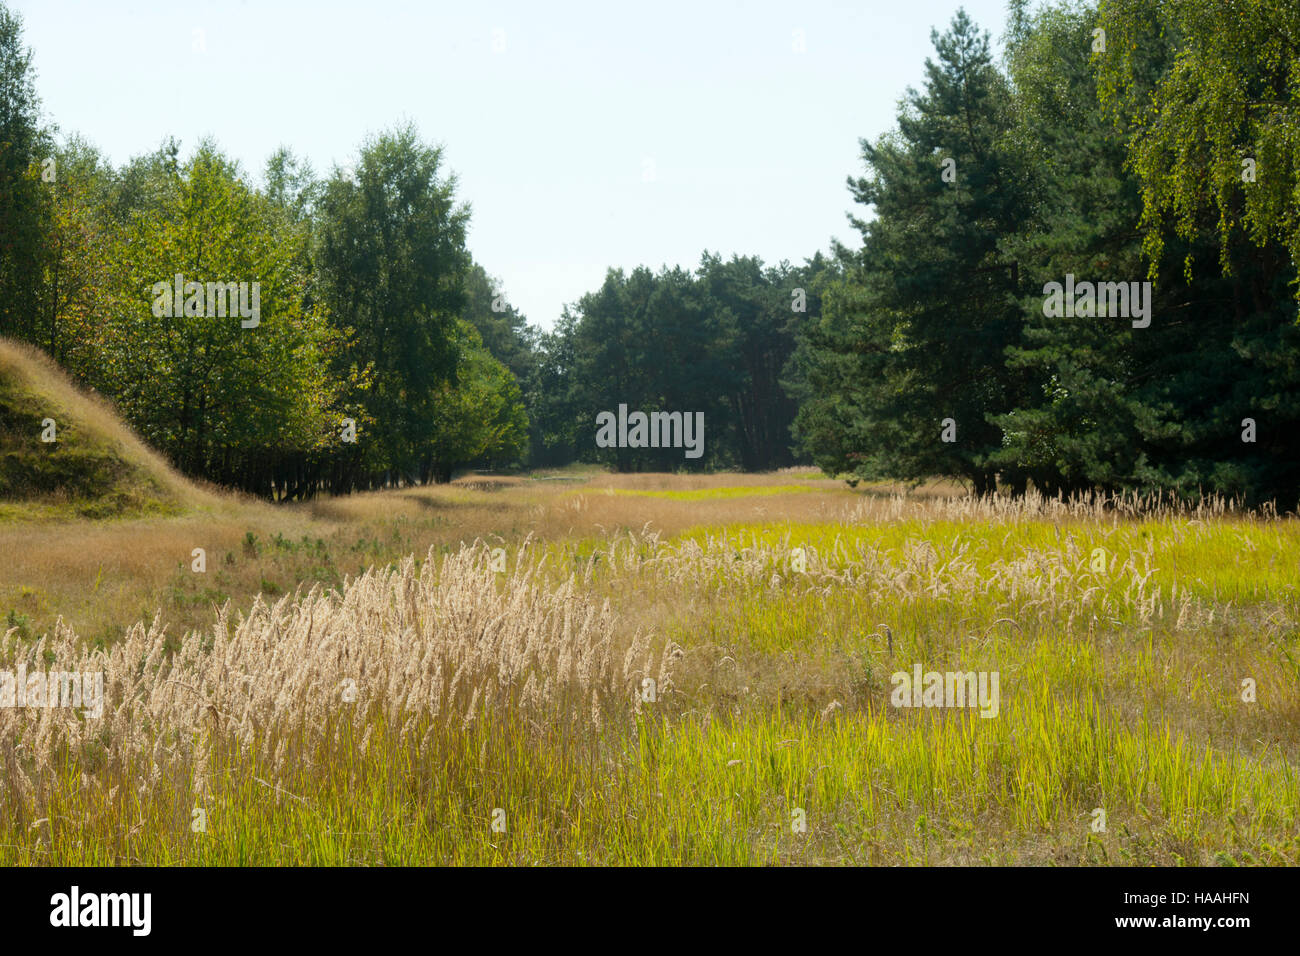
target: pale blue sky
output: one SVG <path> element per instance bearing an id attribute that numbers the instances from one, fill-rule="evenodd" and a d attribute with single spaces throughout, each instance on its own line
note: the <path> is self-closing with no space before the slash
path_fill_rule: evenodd
<path id="1" fill-rule="evenodd" d="M 550 328 L 565 304 L 598 287 L 608 266 L 696 265 L 703 249 L 800 262 L 835 238 L 855 243 L 845 176 L 860 173 L 858 137 L 874 138 L 889 128 L 905 86 L 921 84 L 933 25 L 946 30 L 959 0 L 867 0 L 835 2 L 456 3 L 368 2 L 81 2 L 7 0 L 23 17 L 45 111 L 65 132 L 78 131 L 118 163 L 175 135 L 186 153 L 205 134 L 257 175 L 274 148 L 286 143 L 323 173 L 350 160 L 366 135 L 408 118 L 444 150 L 445 165 L 459 177 L 459 197 L 473 206 L 469 248 L 532 323 Z M 1005 0 L 966 0 L 964 7 L 1000 48 Z M 799 30 L 807 52 L 794 52 Z"/>

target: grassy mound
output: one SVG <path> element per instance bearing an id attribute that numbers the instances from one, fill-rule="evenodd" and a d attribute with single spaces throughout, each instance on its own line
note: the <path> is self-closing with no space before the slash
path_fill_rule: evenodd
<path id="1" fill-rule="evenodd" d="M 0 519 L 80 517 L 102 518 L 181 513 L 211 497 L 173 471 L 164 459 L 141 441 L 106 402 L 78 388 L 64 371 L 37 349 L 0 338 Z M 43 441 L 47 420 L 54 420 L 54 442 Z"/>

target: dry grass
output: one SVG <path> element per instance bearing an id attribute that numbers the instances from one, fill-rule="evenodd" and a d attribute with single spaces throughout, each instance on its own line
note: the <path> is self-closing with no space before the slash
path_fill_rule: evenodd
<path id="1" fill-rule="evenodd" d="M 36 642 L 21 642 L 10 631 L 0 647 L 0 660 L 12 670 L 103 673 L 106 681 L 102 718 L 86 719 L 84 707 L 0 708 L 0 737 L 7 741 L 7 789 L 19 809 L 58 783 L 70 755 L 98 754 L 94 784 L 108 793 L 144 792 L 190 773 L 198 799 L 207 791 L 205 772 L 213 742 L 222 737 L 233 746 L 269 756 L 267 771 L 279 776 L 337 738 L 344 727 L 362 729 L 361 754 L 366 754 L 373 719 L 395 729 L 391 742 L 425 752 L 438 729 L 465 729 L 482 713 L 510 714 L 529 725 L 544 721 L 549 732 L 600 732 L 606 714 L 640 711 L 636 691 L 647 674 L 669 687 L 669 654 L 655 651 L 642 633 L 625 638 L 613 632 L 608 602 L 598 605 L 577 589 L 572 578 L 558 587 L 541 587 L 521 564 L 498 584 L 485 546 L 477 545 L 417 568 L 411 557 L 398 569 L 369 571 L 337 592 L 312 588 L 306 595 L 255 605 L 235 623 L 224 609 L 206 633 L 191 633 L 176 647 L 161 620 L 135 625 L 119 643 L 89 652 L 66 626 Z"/>
<path id="2" fill-rule="evenodd" d="M 526 478 L 465 478 L 447 485 L 368 493 L 276 507 L 254 501 L 230 499 L 188 515 L 93 522 L 76 520 L 0 522 L 0 621 L 7 613 L 32 636 L 52 629 L 59 617 L 83 635 L 100 640 L 116 639 L 134 622 L 160 614 L 176 628 L 199 627 L 211 619 L 212 609 L 229 599 L 245 607 L 270 583 L 282 594 L 302 583 L 335 586 L 347 575 L 435 548 L 442 552 L 483 537 L 513 547 L 530 535 L 543 540 L 592 538 L 651 525 L 669 535 L 706 521 L 744 522 L 784 515 L 796 520 L 831 520 L 861 496 L 829 481 L 805 482 L 818 493 L 793 496 L 720 499 L 702 503 L 615 495 L 614 490 L 650 488 L 648 476 L 597 475 L 582 483 L 532 481 Z M 779 486 L 793 483 L 780 473 L 770 476 L 714 476 L 689 480 L 688 487 Z M 208 570 L 202 575 L 190 571 L 193 548 L 205 549 Z M 657 476 L 652 480 L 677 487 L 673 476 Z"/>

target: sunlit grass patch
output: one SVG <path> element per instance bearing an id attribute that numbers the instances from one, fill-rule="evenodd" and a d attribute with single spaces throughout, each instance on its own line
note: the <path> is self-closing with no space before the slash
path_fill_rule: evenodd
<path id="1" fill-rule="evenodd" d="M 657 498 L 678 501 L 698 501 L 719 500 L 759 496 L 784 495 L 821 491 L 825 489 L 802 485 L 752 485 L 688 490 L 684 491 L 671 490 L 651 491 L 617 488 L 607 489 L 605 493 L 621 496 L 633 496 Z"/>
<path id="2" fill-rule="evenodd" d="M 1300 604 L 1300 523 L 1293 519 L 1264 522 L 1226 519 L 1213 525 L 1184 519 L 1119 524 L 1077 520 L 1054 523 L 1030 521 L 993 525 L 911 519 L 896 522 L 854 526 L 837 523 L 808 524 L 783 521 L 696 527 L 670 540 L 669 545 L 723 543 L 740 553 L 748 549 L 788 554 L 797 548 L 820 555 L 831 569 L 842 569 L 868 553 L 902 564 L 924 549 L 931 554 L 922 564 L 936 569 L 959 559 L 984 576 L 1010 563 L 1030 578 L 1070 572 L 1107 593 L 1125 593 L 1137 579 L 1147 589 L 1162 588 L 1166 597 L 1178 592 L 1217 601 L 1266 600 Z"/>

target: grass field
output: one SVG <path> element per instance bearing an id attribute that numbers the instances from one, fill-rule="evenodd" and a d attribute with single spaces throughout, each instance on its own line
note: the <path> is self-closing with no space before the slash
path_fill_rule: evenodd
<path id="1" fill-rule="evenodd" d="M 1300 628 L 1297 624 L 1300 532 L 1294 519 L 1118 502 L 973 501 L 951 486 L 849 488 L 802 471 L 764 476 L 569 475 L 569 482 L 487 477 L 285 508 L 221 498 L 172 513 L 99 521 L 44 515 L 0 525 L 0 605 L 7 614 L 0 669 L 104 672 L 106 702 L 98 720 L 70 707 L 0 707 L 0 864 L 1295 864 L 1300 862 Z M 894 674 L 926 671 L 998 674 L 996 717 L 970 707 L 897 707 Z M 192 571 L 192 549 L 205 549 L 206 571 Z"/>

